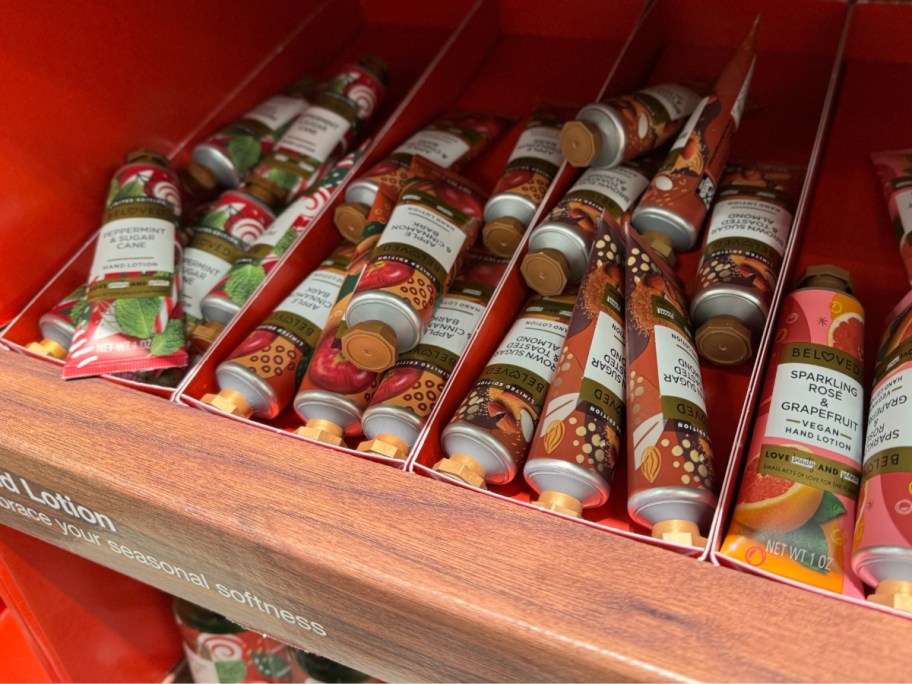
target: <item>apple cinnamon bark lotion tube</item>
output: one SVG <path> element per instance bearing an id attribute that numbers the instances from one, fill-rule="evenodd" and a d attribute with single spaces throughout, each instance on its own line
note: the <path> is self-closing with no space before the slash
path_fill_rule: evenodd
<path id="1" fill-rule="evenodd" d="M 345 190 L 345 201 L 337 207 L 334 213 L 334 222 L 344 239 L 356 242 L 367 221 L 367 214 L 381 185 L 390 187 L 398 196 L 411 176 L 410 167 L 415 157 L 420 156 L 443 168 L 449 168 L 455 171 L 482 153 L 501 135 L 511 120 L 503 116 L 478 112 L 458 111 L 442 115 L 411 136 L 385 159 L 377 163 L 363 175 L 349 184 Z"/>
<path id="2" fill-rule="evenodd" d="M 624 239 L 622 226 L 606 213 L 594 243 L 588 270 L 581 283 L 569 325 L 568 333 L 545 401 L 539 426 L 523 471 L 526 481 L 540 495 L 534 505 L 580 518 L 583 510 L 607 503 L 624 432 L 625 399 L 624 304 Z"/>
<path id="3" fill-rule="evenodd" d="M 246 418 L 253 416 L 262 419 L 273 419 L 289 404 L 302 378 L 332 307 L 337 298 L 355 247 L 346 243 L 339 247 L 298 285 L 279 305 L 215 370 L 219 392 L 204 395 L 201 401 L 224 412 Z"/>
<path id="4" fill-rule="evenodd" d="M 554 106 L 540 106 L 529 116 L 524 129 L 510 155 L 506 166 L 485 207 L 482 237 L 485 246 L 493 253 L 503 257 L 510 257 L 514 253 L 558 171 L 563 160 L 558 141 L 562 124 L 572 115 L 568 108 Z"/>
<path id="5" fill-rule="evenodd" d="M 909 416 L 912 403 L 912 293 L 908 293 L 890 314 L 877 359 L 868 415 L 861 484 L 852 557 L 852 569 L 863 582 L 874 589 L 867 600 L 903 611 L 912 611 L 912 421 Z"/>
<path id="6" fill-rule="evenodd" d="M 862 596 L 860 581 L 849 571 L 855 510 L 860 484 L 864 417 L 863 374 L 864 311 L 854 295 L 851 275 L 836 266 L 812 266 L 799 277 L 797 287 L 783 299 L 752 434 L 729 527 L 721 548 L 721 553 L 757 570 L 837 593 Z"/>
<path id="7" fill-rule="evenodd" d="M 560 133 L 560 147 L 563 155 L 571 165 L 576 167 L 597 166 L 612 167 L 662 146 L 679 131 L 700 100 L 700 95 L 682 83 L 663 83 L 646 88 L 633 94 L 587 105 L 581 109 L 574 120 L 566 123 Z"/>
<path id="8" fill-rule="evenodd" d="M 793 215 L 803 176 L 803 169 L 772 165 L 749 164 L 727 166 L 710 218 L 696 277 L 696 291 L 690 302 L 691 317 L 696 331 L 696 346 L 701 357 L 719 365 L 737 365 L 752 357 L 766 324 L 793 220 Z"/>
<path id="9" fill-rule="evenodd" d="M 342 337 L 348 328 L 343 319 L 354 289 L 365 267 L 395 204 L 395 192 L 384 185 L 376 194 L 361 241 L 355 248 L 337 299 L 331 310 L 294 400 L 295 413 L 306 424 L 295 431 L 299 435 L 336 446 L 342 446 L 344 436 L 353 437 L 361 434 L 361 418 L 380 380 L 377 373 L 359 368 L 342 354 Z"/>
<path id="10" fill-rule="evenodd" d="M 729 153 L 732 138 L 740 123 L 756 61 L 756 39 L 759 23 L 759 16 L 717 80 L 712 93 L 701 100 L 676 140 L 661 169 L 657 172 L 633 213 L 632 222 L 640 233 L 650 230 L 668 235 L 676 251 L 688 251 L 697 243 L 703 223 L 714 199 L 718 182 Z"/>
<path id="11" fill-rule="evenodd" d="M 456 280 L 434 315 L 427 330 L 416 348 L 399 356 L 395 365 L 384 374 L 362 418 L 362 428 L 367 439 L 358 446 L 358 451 L 368 451 L 400 459 L 406 458 L 459 360 L 481 320 L 490 299 L 508 264 L 508 260 L 476 247 L 470 253 Z"/>
<path id="12" fill-rule="evenodd" d="M 233 263 L 228 271 L 201 301 L 202 322 L 195 327 L 190 336 L 190 342 L 196 351 L 205 352 L 226 326 L 232 320 L 286 252 L 297 240 L 332 197 L 335 191 L 362 154 L 361 148 L 350 153 L 330 170 L 313 189 L 290 204 L 247 249 L 245 253 Z"/>
<path id="13" fill-rule="evenodd" d="M 355 365 L 366 370 L 381 372 L 393 366 L 399 354 L 415 348 L 429 325 L 432 315 L 447 291 L 466 253 L 477 238 L 483 212 L 484 196 L 466 181 L 453 173 L 422 160 L 428 172 L 417 177 L 406 186 L 359 280 L 345 313 L 345 320 L 348 327 L 342 341 L 343 352 Z"/>
<path id="14" fill-rule="evenodd" d="M 527 455 L 566 334 L 576 295 L 576 288 L 572 287 L 569 293 L 553 297 L 533 295 L 502 341 L 441 435 L 441 445 L 447 456 L 432 466 L 435 471 L 478 488 L 485 488 L 487 484 L 505 484 L 513 480 Z"/>
<path id="15" fill-rule="evenodd" d="M 709 432 L 699 358 L 695 349 L 682 285 L 672 271 L 669 261 L 673 258 L 670 242 L 662 233 L 648 233 L 645 237 L 631 229 L 627 231 L 625 280 L 627 407 L 628 514 L 638 524 L 650 529 L 653 537 L 684 545 L 702 547 L 717 503 L 717 475 Z"/>
<path id="16" fill-rule="evenodd" d="M 640 160 L 633 160 L 615 168 L 592 167 L 587 169 L 542 222 L 533 228 L 528 239 L 528 251 L 521 264 L 521 272 L 528 286 L 534 291 L 547 295 L 559 294 L 568 284 L 579 283 L 586 271 L 597 224 L 603 212 L 607 211 L 617 219 L 634 204 L 647 187 L 652 173 L 658 165 L 658 157 L 648 157 Z"/>

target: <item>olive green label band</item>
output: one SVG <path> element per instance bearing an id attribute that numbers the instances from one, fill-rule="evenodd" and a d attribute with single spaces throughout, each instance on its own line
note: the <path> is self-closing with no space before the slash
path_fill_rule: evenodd
<path id="1" fill-rule="evenodd" d="M 553 178 L 557 171 L 558 166 L 546 160 L 533 157 L 519 157 L 510 162 L 506 167 L 504 171 L 524 170 L 537 173 L 547 178 Z"/>
<path id="2" fill-rule="evenodd" d="M 667 122 L 670 118 L 669 113 L 658 99 L 647 93 L 639 92 L 632 98 L 638 101 L 646 108 L 654 122 L 653 125 Z"/>
<path id="3" fill-rule="evenodd" d="M 549 385 L 542 377 L 523 368 L 509 364 L 494 364 L 487 367 L 479 377 L 478 384 L 483 385 L 493 385 L 509 389 L 523 398 L 534 408 L 540 408 L 544 401 Z"/>
<path id="4" fill-rule="evenodd" d="M 618 318 L 618 322 L 622 324 L 624 319 L 623 314 L 623 296 L 615 286 L 609 282 L 605 284 L 603 293 L 602 302 L 607 309 L 615 314 Z"/>
<path id="5" fill-rule="evenodd" d="M 420 368 L 431 372 L 445 380 L 449 377 L 458 361 L 459 357 L 448 350 L 434 345 L 420 344 L 412 350 L 401 355 L 398 360 L 396 366 L 404 366 Z"/>
<path id="6" fill-rule="evenodd" d="M 579 391 L 580 399 L 588 403 L 591 408 L 604 420 L 610 423 L 616 431 L 621 432 L 625 413 L 625 406 L 624 401 L 600 384 L 589 378 L 583 377 Z"/>
<path id="7" fill-rule="evenodd" d="M 383 244 L 378 244 L 375 248 L 372 255 L 372 262 L 385 259 L 389 259 L 412 266 L 420 271 L 433 282 L 437 292 L 441 292 L 448 275 L 446 271 L 440 263 L 417 246 L 409 244 L 396 242 L 390 242 Z"/>
<path id="8" fill-rule="evenodd" d="M 844 465 L 837 461 L 792 447 L 773 445 L 763 445 L 759 458 L 758 473 L 764 475 L 773 475 L 787 480 L 847 497 L 853 500 L 857 499 L 860 485 L 860 471 L 856 468 Z"/>
<path id="9" fill-rule="evenodd" d="M 172 291 L 172 277 L 155 274 L 156 275 L 115 278 L 106 278 L 95 282 L 88 287 L 86 297 L 91 302 L 113 299 L 127 299 L 170 296 Z"/>
<path id="10" fill-rule="evenodd" d="M 809 343 L 787 343 L 782 345 L 779 357 L 779 363 L 801 363 L 824 368 L 844 374 L 859 383 L 862 382 L 863 367 L 860 361 L 847 353 L 824 345 Z"/>
<path id="11" fill-rule="evenodd" d="M 666 299 L 657 295 L 653 295 L 651 299 L 652 311 L 653 319 L 670 322 L 681 331 L 686 334 L 688 338 L 693 338 L 689 324 L 682 314 Z"/>
<path id="12" fill-rule="evenodd" d="M 772 246 L 757 240 L 741 237 L 718 238 L 705 246 L 705 258 L 709 259 L 718 254 L 728 254 L 747 255 L 757 258 L 774 269 L 778 269 L 783 257 Z"/>
<path id="13" fill-rule="evenodd" d="M 912 447 L 900 447 L 898 448 L 885 450 L 874 454 L 866 458 L 862 470 L 862 478 L 863 482 L 880 475 L 891 473 L 912 473 Z"/>
<path id="14" fill-rule="evenodd" d="M 555 320 L 568 322 L 572 314 L 574 303 L 573 298 L 554 299 L 547 297 L 534 297 L 529 303 L 523 311 L 523 315 L 529 314 L 546 317 Z"/>
<path id="15" fill-rule="evenodd" d="M 709 437 L 706 412 L 695 403 L 683 398 L 671 396 L 663 396 L 661 399 L 662 413 L 666 420 L 674 420 L 692 426 L 693 430 L 707 438 Z"/>
<path id="16" fill-rule="evenodd" d="M 317 104 L 322 107 L 338 115 L 353 125 L 358 122 L 357 110 L 356 103 L 344 95 L 330 91 L 325 90 Z"/>
<path id="17" fill-rule="evenodd" d="M 139 197 L 121 200 L 116 202 L 105 211 L 103 220 L 104 224 L 118 220 L 140 218 L 148 218 L 161 219 L 174 223 L 176 219 L 173 207 L 164 201 L 157 198 L 149 198 Z"/>
<path id="18" fill-rule="evenodd" d="M 279 334 L 289 340 L 300 349 L 315 346 L 321 332 L 320 328 L 310 321 L 296 314 L 285 311 L 275 311 L 266 319 L 260 327 Z"/>
<path id="19" fill-rule="evenodd" d="M 890 372 L 896 367 L 907 362 L 912 361 L 912 338 L 909 338 L 901 344 L 888 356 L 877 364 L 874 381 L 875 386 Z"/>
<path id="20" fill-rule="evenodd" d="M 194 248 L 214 256 L 232 264 L 243 255 L 243 248 L 239 239 L 225 231 L 204 226 L 198 226 L 189 247 Z"/>

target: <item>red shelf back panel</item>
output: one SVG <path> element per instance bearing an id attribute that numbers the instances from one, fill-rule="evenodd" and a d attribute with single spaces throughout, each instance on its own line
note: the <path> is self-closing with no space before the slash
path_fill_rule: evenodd
<path id="1" fill-rule="evenodd" d="M 160 682 L 182 656 L 179 634 L 171 612 L 170 596 L 130 578 L 5 526 L 0 526 L 0 597 L 15 617 L 28 647 L 53 681 L 136 682 Z M 0 680 L 8 681 L 0 668 Z"/>

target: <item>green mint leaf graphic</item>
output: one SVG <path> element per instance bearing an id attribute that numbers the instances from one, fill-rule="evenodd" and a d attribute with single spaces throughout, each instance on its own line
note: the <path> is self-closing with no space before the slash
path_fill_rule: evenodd
<path id="1" fill-rule="evenodd" d="M 281 258 L 294 242 L 298 234 L 295 229 L 289 229 L 276 243 L 273 249 L 273 254 L 277 257 Z"/>
<path id="2" fill-rule="evenodd" d="M 112 201 L 117 201 L 123 199 L 136 198 L 145 196 L 145 184 L 137 179 L 133 179 L 124 185 L 117 191 Z"/>
<path id="3" fill-rule="evenodd" d="M 164 331 L 153 336 L 150 347 L 150 354 L 157 357 L 167 356 L 177 352 L 184 346 L 185 341 L 182 321 L 173 319 L 168 322 Z"/>
<path id="4" fill-rule="evenodd" d="M 84 317 L 89 313 L 90 306 L 87 300 L 83 298 L 76 301 L 71 308 L 68 314 L 70 322 L 75 326 L 79 326 Z"/>
<path id="5" fill-rule="evenodd" d="M 226 222 L 229 217 L 229 213 L 223 209 L 217 209 L 206 213 L 200 221 L 201 225 L 213 228 L 220 229 L 224 228 Z"/>
<path id="6" fill-rule="evenodd" d="M 818 573 L 825 574 L 829 572 L 825 564 L 821 567 L 821 558 L 825 558 L 828 554 L 829 549 L 826 536 L 818 523 L 812 519 L 803 526 L 784 534 L 784 540 L 792 548 L 795 560 L 802 565 Z"/>
<path id="7" fill-rule="evenodd" d="M 110 182 L 106 200 L 105 206 L 109 206 L 114 200 L 120 187 L 118 180 L 116 178 L 112 178 Z"/>
<path id="8" fill-rule="evenodd" d="M 140 339 L 150 338 L 154 333 L 154 324 L 162 305 L 162 299 L 157 297 L 144 297 L 118 300 L 115 304 L 115 318 L 117 325 L 121 331 L 130 336 Z"/>
<path id="9" fill-rule="evenodd" d="M 232 660 L 228 661 L 218 661 L 215 664 L 219 684 L 238 684 L 244 681 L 246 677 L 247 669 L 245 662 L 241 660 Z"/>
<path id="10" fill-rule="evenodd" d="M 270 168 L 266 175 L 267 179 L 273 182 L 281 188 L 287 190 L 293 190 L 298 184 L 300 179 L 294 174 L 280 169 Z"/>
<path id="11" fill-rule="evenodd" d="M 256 289 L 265 279 L 265 272 L 261 265 L 257 264 L 246 264 L 234 270 L 225 284 L 225 292 L 234 304 L 242 305 L 247 301 Z"/>
<path id="12" fill-rule="evenodd" d="M 243 172 L 253 167 L 259 160 L 261 153 L 261 144 L 255 137 L 248 135 L 239 135 L 231 140 L 228 145 L 228 155 L 239 171 Z"/>
<path id="13" fill-rule="evenodd" d="M 251 652 L 251 659 L 260 674 L 266 678 L 275 679 L 284 679 L 291 675 L 290 665 L 287 660 L 280 655 L 266 652 Z"/>
<path id="14" fill-rule="evenodd" d="M 819 506 L 813 517 L 813 521 L 819 524 L 823 523 L 845 514 L 846 510 L 844 506 L 834 494 L 825 490 Z"/>

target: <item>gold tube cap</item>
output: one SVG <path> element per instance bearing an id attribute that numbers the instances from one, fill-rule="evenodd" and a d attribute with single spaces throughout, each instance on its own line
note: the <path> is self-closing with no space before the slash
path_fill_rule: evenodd
<path id="1" fill-rule="evenodd" d="M 486 471 L 480 463 L 468 455 L 456 453 L 433 464 L 433 470 L 477 488 L 486 489 L 485 480 Z"/>

